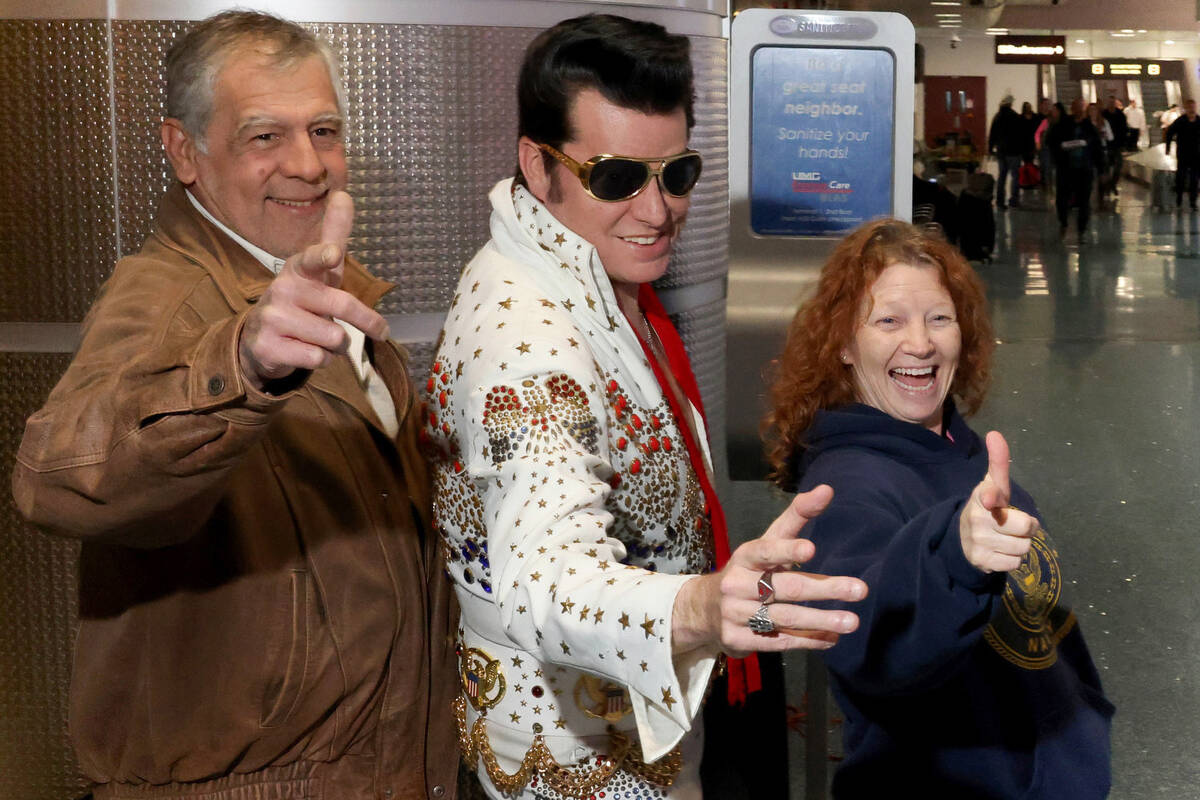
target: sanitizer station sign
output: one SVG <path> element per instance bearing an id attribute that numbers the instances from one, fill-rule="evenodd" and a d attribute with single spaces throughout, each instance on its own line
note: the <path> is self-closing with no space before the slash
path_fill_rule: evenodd
<path id="1" fill-rule="evenodd" d="M 842 234 L 873 218 L 893 213 L 893 179 L 895 58 L 888 50 L 857 48 L 760 46 L 751 55 L 750 226 L 756 235 L 826 236 Z"/>

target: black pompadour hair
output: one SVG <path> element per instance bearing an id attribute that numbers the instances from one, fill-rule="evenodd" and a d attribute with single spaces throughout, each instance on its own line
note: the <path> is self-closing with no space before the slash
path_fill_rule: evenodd
<path id="1" fill-rule="evenodd" d="M 685 36 L 671 34 L 661 25 L 605 14 L 591 14 L 563 21 L 539 34 L 526 50 L 518 81 L 518 135 L 558 148 L 573 137 L 568 116 L 571 100 L 582 90 L 595 89 L 612 104 L 649 114 L 664 114 L 683 108 L 689 132 L 694 125 L 694 89 L 689 40 Z"/>

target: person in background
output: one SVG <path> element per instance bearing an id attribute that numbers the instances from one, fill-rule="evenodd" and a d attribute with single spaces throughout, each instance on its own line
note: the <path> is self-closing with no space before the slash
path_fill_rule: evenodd
<path id="1" fill-rule="evenodd" d="M 1177 165 L 1175 182 L 1176 208 L 1182 208 L 1182 196 L 1186 190 L 1192 211 L 1197 210 L 1197 191 L 1200 180 L 1200 120 L 1197 116 L 1196 100 L 1189 99 L 1184 102 L 1184 113 L 1174 120 L 1167 129 L 1164 136 L 1165 147 L 1163 152 L 1169 153 L 1174 142 Z"/>
<path id="2" fill-rule="evenodd" d="M 845 719 L 844 756 L 833 778 L 834 799 L 895 797 L 899 786 L 925 797 L 1000 800 L 1101 800 L 1111 784 L 1110 724 L 1113 712 L 1064 588 L 1071 586 L 1031 495 L 1011 480 L 1008 445 L 997 431 L 981 439 L 963 419 L 983 404 L 990 375 L 993 338 L 982 282 L 953 246 L 904 222 L 884 219 L 862 225 L 839 244 L 821 271 L 815 292 L 794 316 L 777 369 L 766 426 L 775 483 L 790 492 L 828 483 L 835 491 L 829 507 L 805 529 L 818 546 L 813 561 L 825 570 L 858 575 L 872 592 L 857 608 L 861 627 L 822 655 Z"/>
<path id="3" fill-rule="evenodd" d="M 1112 139 L 1106 143 L 1109 178 L 1111 193 L 1115 196 L 1119 195 L 1119 187 L 1123 169 L 1123 151 L 1126 146 L 1128 137 L 1128 126 L 1121 102 L 1115 95 L 1109 95 L 1102 113 L 1103 117 L 1108 124 L 1112 134 Z"/>
<path id="4" fill-rule="evenodd" d="M 1026 134 L 1023 143 L 1022 159 L 1032 161 L 1036 156 L 1036 149 L 1035 134 L 1044 118 L 1043 114 L 1034 110 L 1031 103 L 1025 101 L 1022 106 L 1021 117 L 1025 125 Z"/>
<path id="5" fill-rule="evenodd" d="M 436 537 L 431 535 L 428 473 L 418 449 L 419 402 L 407 378 L 407 356 L 373 307 L 391 287 L 346 254 L 354 207 L 346 192 L 345 109 L 334 54 L 312 32 L 272 16 L 235 10 L 202 21 L 175 42 L 166 59 L 166 113 L 160 135 L 176 178 L 140 251 L 119 261 L 87 317 L 79 350 L 42 409 L 29 418 L 12 477 L 16 505 L 36 526 L 80 540 L 79 623 L 69 709 L 70 737 L 97 799 L 304 798 L 311 800 L 453 798 L 457 779 L 457 746 L 450 706 L 454 693 L 453 600 Z"/>
<path id="6" fill-rule="evenodd" d="M 729 552 L 726 524 L 714 487 L 702 403 L 683 345 L 650 284 L 665 274 L 702 170 L 702 154 L 689 148 L 694 89 L 688 39 L 652 24 L 604 14 L 569 19 L 539 34 L 527 49 L 518 80 L 518 174 L 491 189 L 491 238 L 464 269 L 432 365 L 426 432 L 435 462 L 435 523 L 450 552 L 449 568 L 463 610 L 459 636 L 461 691 L 455 710 L 466 762 L 492 798 L 700 797 L 738 797 L 725 783 L 743 781 L 752 797 L 783 797 L 788 791 L 783 697 L 758 710 L 760 674 L 751 661 L 730 660 L 727 680 L 715 682 L 703 724 L 700 715 L 718 655 L 828 647 L 857 624 L 853 613 L 776 603 L 772 600 L 854 600 L 867 592 L 861 580 L 794 573 L 789 567 L 812 556 L 808 542 L 795 538 L 802 525 L 828 502 L 827 488 L 800 496 L 764 535 Z M 701 742 L 712 757 L 701 767 Z"/>
<path id="7" fill-rule="evenodd" d="M 1036 130 L 1034 136 L 1038 154 L 1038 162 L 1041 170 L 1043 186 L 1052 191 L 1054 186 L 1054 160 L 1048 144 L 1047 136 L 1049 129 L 1065 115 L 1065 109 L 1061 103 L 1052 103 L 1044 97 L 1039 105 L 1043 117 Z"/>
<path id="8" fill-rule="evenodd" d="M 1127 128 L 1126 147 L 1131 151 L 1136 151 L 1140 149 L 1140 139 L 1146 131 L 1146 119 L 1145 114 L 1135 99 L 1130 99 L 1124 110 Z"/>
<path id="9" fill-rule="evenodd" d="M 1070 206 L 1078 206 L 1077 229 L 1081 243 L 1086 232 L 1089 219 L 1091 194 L 1096 175 L 1104 167 L 1104 150 L 1099 134 L 1087 115 L 1082 99 L 1076 98 L 1072 101 L 1070 114 L 1064 116 L 1048 131 L 1047 140 L 1055 162 L 1056 210 L 1060 226 L 1060 235 L 1066 235 Z"/>
<path id="10" fill-rule="evenodd" d="M 1158 119 L 1162 135 L 1165 141 L 1166 131 L 1169 127 L 1182 113 L 1177 104 L 1172 103 L 1167 109 L 1154 112 L 1154 116 Z"/>
<path id="11" fill-rule="evenodd" d="M 1005 194 L 1006 179 L 1010 176 L 1008 194 L 1009 204 L 1019 207 L 1019 178 L 1018 173 L 1021 163 L 1021 157 L 1028 135 L 1026 131 L 1027 123 L 1012 107 L 1014 99 L 1011 94 L 1003 96 L 999 109 L 990 125 L 988 139 L 988 152 L 996 157 L 998 166 L 998 174 L 996 188 L 996 205 L 1001 210 L 1006 209 Z"/>
<path id="12" fill-rule="evenodd" d="M 1114 139 L 1112 130 L 1102 113 L 1098 103 L 1092 102 L 1087 105 L 1086 110 L 1087 118 L 1097 132 L 1101 143 L 1101 159 L 1096 168 L 1094 179 L 1095 193 L 1095 205 L 1098 210 L 1103 209 L 1108 201 L 1112 186 L 1110 154 Z"/>

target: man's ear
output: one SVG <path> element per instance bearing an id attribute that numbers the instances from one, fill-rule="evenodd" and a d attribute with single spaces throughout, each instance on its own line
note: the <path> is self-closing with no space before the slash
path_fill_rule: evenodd
<path id="1" fill-rule="evenodd" d="M 552 178 L 546 168 L 543 152 L 533 140 L 526 136 L 522 136 L 518 143 L 518 161 L 520 168 L 530 192 L 543 204 L 547 202 Z"/>
<path id="2" fill-rule="evenodd" d="M 179 181 L 186 186 L 191 186 L 197 179 L 196 159 L 198 148 L 194 140 L 184 127 L 180 120 L 173 118 L 164 118 L 160 131 L 164 150 Z"/>

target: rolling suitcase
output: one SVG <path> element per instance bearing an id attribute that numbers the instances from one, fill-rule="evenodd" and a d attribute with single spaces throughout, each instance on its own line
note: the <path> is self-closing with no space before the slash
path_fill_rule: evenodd
<path id="1" fill-rule="evenodd" d="M 995 245 L 995 219 L 990 197 L 980 197 L 969 191 L 964 191 L 958 198 L 958 246 L 968 260 L 981 261 L 989 261 Z"/>
<path id="2" fill-rule="evenodd" d="M 990 203 L 995 194 L 995 177 L 989 173 L 976 171 L 968 176 L 964 193 L 969 193 L 986 200 Z"/>

